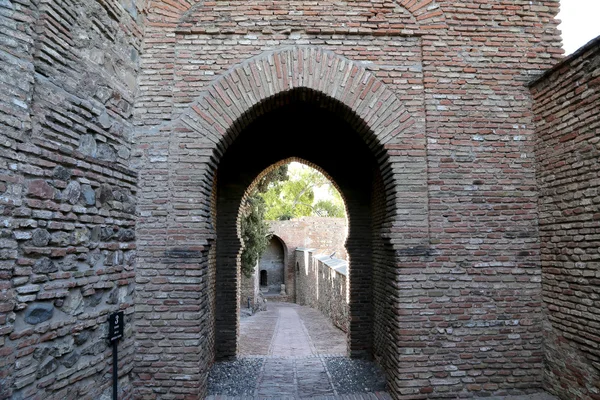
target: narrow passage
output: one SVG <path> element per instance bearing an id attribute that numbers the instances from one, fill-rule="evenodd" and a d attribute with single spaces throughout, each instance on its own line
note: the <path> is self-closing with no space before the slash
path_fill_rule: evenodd
<path id="1" fill-rule="evenodd" d="M 346 335 L 334 326 L 318 311 L 310 308 L 288 303 L 269 303 L 268 310 L 241 319 L 239 359 L 215 364 L 209 375 L 209 399 L 317 399 L 321 398 L 350 399 L 390 399 L 389 395 L 385 392 L 385 379 L 381 371 L 372 363 L 361 360 L 352 360 L 346 357 Z"/>

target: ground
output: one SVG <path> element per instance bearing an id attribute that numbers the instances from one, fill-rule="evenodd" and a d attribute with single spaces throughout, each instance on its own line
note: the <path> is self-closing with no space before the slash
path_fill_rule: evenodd
<path id="1" fill-rule="evenodd" d="M 214 365 L 209 376 L 209 400 L 276 399 L 333 399 L 337 400 L 392 399 L 385 390 L 385 378 L 379 368 L 373 363 L 361 360 L 353 360 L 346 357 L 346 335 L 318 311 L 310 308 L 290 303 L 269 302 L 267 311 L 241 317 L 239 358 L 234 361 L 219 362 Z M 525 396 L 486 397 L 487 400 L 557 400 L 544 392 Z"/>
<path id="2" fill-rule="evenodd" d="M 351 360 L 346 357 L 346 334 L 333 326 L 320 312 L 310 308 L 288 303 L 269 303 L 267 310 L 241 320 L 240 357 L 235 361 L 216 363 L 209 377 L 209 398 L 224 398 L 216 395 L 230 395 L 226 398 L 323 398 L 333 396 L 342 399 L 354 394 L 354 398 L 389 399 L 389 395 L 382 391 L 385 387 L 385 379 L 381 371 L 372 363 L 360 360 Z"/>

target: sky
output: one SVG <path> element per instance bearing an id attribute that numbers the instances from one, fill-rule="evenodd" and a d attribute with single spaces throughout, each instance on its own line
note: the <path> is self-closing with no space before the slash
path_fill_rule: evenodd
<path id="1" fill-rule="evenodd" d="M 594 38 L 600 35 L 600 0 L 560 0 L 560 11 L 557 17 L 563 22 L 557 28 L 562 31 L 563 45 L 565 51 L 565 55 L 569 55 Z"/>

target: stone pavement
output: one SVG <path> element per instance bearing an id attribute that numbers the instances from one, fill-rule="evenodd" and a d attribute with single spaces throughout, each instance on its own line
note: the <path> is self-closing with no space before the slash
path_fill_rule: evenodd
<path id="1" fill-rule="evenodd" d="M 230 395 L 213 391 L 206 399 L 212 400 L 243 400 L 247 399 L 276 400 L 298 399 L 329 400 L 383 400 L 391 399 L 390 395 L 383 390 L 385 380 L 377 368 L 362 360 L 351 360 L 344 357 L 346 353 L 346 335 L 334 326 L 317 310 L 289 303 L 269 303 L 269 310 L 241 319 L 239 358 L 232 363 L 238 363 L 238 368 L 232 377 L 226 373 L 218 388 L 233 388 L 237 385 L 252 385 L 245 390 L 246 395 Z M 517 396 L 493 396 L 484 398 L 488 400 L 557 400 L 554 396 L 542 392 L 536 394 Z M 243 374 L 239 367 L 240 360 L 254 360 L 260 362 L 242 365 L 241 370 L 247 369 L 247 365 L 258 365 L 249 373 L 250 379 L 244 379 Z"/>
<path id="2" fill-rule="evenodd" d="M 291 303 L 285 303 L 269 302 L 267 312 L 260 312 L 250 317 L 242 318 L 240 322 L 240 345 L 239 352 L 240 356 L 296 357 L 322 355 L 346 355 L 346 335 L 332 324 L 329 320 L 316 310 Z"/>
<path id="3" fill-rule="evenodd" d="M 391 400 L 391 397 L 387 393 L 380 392 L 374 393 L 352 394 L 346 395 L 326 396 L 310 397 L 310 400 Z M 205 398 L 208 400 L 254 400 L 258 398 L 254 396 L 228 396 L 212 395 Z M 261 400 L 295 400 L 299 397 L 289 396 L 288 397 L 282 396 L 276 396 L 272 397 L 258 397 Z"/>
<path id="4" fill-rule="evenodd" d="M 346 335 L 330 323 L 319 311 L 289 303 L 269 303 L 268 311 L 259 313 L 253 316 L 241 319 L 239 358 L 264 358 L 254 389 L 254 394 L 249 396 L 226 396 L 213 393 L 207 399 L 248 399 L 252 398 L 267 399 L 390 399 L 386 392 L 358 393 L 346 393 L 353 388 L 346 386 L 340 390 L 327 365 L 333 365 L 331 360 L 342 359 L 346 352 Z M 375 387 L 368 382 L 355 382 L 358 387 Z M 383 377 L 378 377 L 378 387 L 382 389 Z M 363 379 L 372 379 L 366 373 Z"/>

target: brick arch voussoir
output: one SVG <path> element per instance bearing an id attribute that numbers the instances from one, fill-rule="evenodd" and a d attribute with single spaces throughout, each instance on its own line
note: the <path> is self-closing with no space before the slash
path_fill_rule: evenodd
<path id="1" fill-rule="evenodd" d="M 391 89 L 363 66 L 339 55 L 316 47 L 291 47 L 259 55 L 235 66 L 216 80 L 190 107 L 179 120 L 185 130 L 200 141 L 211 142 L 213 151 L 210 163 L 217 165 L 228 147 L 243 130 L 259 116 L 277 107 L 279 98 L 296 89 L 307 90 L 345 108 L 347 120 L 364 139 L 378 160 L 381 172 L 386 178 L 386 193 L 392 197 L 396 197 L 397 176 L 392 172 L 387 147 L 417 135 L 415 120 L 405 108 L 402 102 Z M 392 198 L 388 213 L 392 220 L 398 218 Z"/>
<path id="2" fill-rule="evenodd" d="M 292 47 L 254 57 L 236 66 L 215 81 L 192 105 L 183 115 L 180 120 L 188 127 L 214 143 L 217 149 L 217 158 L 247 125 L 257 116 L 274 106 L 270 100 L 295 89 L 304 89 L 313 91 L 342 104 L 355 115 L 354 121 L 349 121 L 362 134 L 371 133 L 372 139 L 367 139 L 374 148 L 382 148 L 397 135 L 412 135 L 411 128 L 415 122 L 393 91 L 363 66 L 332 52 L 313 47 Z"/>
<path id="3" fill-rule="evenodd" d="M 396 0 L 396 3 L 408 10 L 416 20 L 419 27 L 419 30 L 424 32 L 447 28 L 445 14 L 440 4 L 433 0 Z"/>

